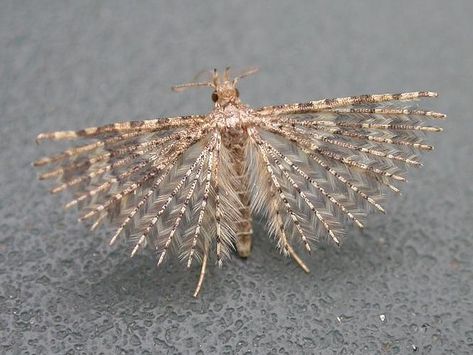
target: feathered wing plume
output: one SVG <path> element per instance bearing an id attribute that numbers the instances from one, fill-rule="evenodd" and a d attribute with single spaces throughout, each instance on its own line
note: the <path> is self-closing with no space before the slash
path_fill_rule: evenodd
<path id="1" fill-rule="evenodd" d="M 411 101 L 426 97 L 436 97 L 436 93 L 426 92 L 372 95 L 323 100 L 303 103 L 265 107 L 255 110 L 259 122 L 250 129 L 249 165 L 256 167 L 250 177 L 254 189 L 252 205 L 255 211 L 263 211 L 268 221 L 269 230 L 276 236 L 279 247 L 292 256 L 304 268 L 303 263 L 290 246 L 292 242 L 300 242 L 310 252 L 313 238 L 325 235 L 338 246 L 343 239 L 343 224 L 348 221 L 362 228 L 367 215 L 371 210 L 385 212 L 382 203 L 388 191 L 400 192 L 400 184 L 406 181 L 405 173 L 408 166 L 418 167 L 422 165 L 419 159 L 420 151 L 434 149 L 423 141 L 423 134 L 427 132 L 440 132 L 441 128 L 424 124 L 428 119 L 444 119 L 446 115 L 417 108 Z"/>
<path id="2" fill-rule="evenodd" d="M 226 71 L 222 82 L 214 71 L 214 82 L 182 84 L 179 89 L 198 86 L 214 86 L 215 109 L 210 114 L 118 123 L 75 131 L 41 133 L 36 140 L 77 140 L 87 141 L 54 155 L 37 160 L 33 165 L 48 168 L 38 178 L 58 181 L 50 192 L 72 191 L 73 196 L 65 208 L 77 206 L 81 212 L 80 220 L 88 222 L 93 230 L 107 219 L 116 227 L 109 244 L 125 237 L 131 242 L 131 257 L 148 245 L 156 251 L 158 266 L 174 251 L 189 268 L 195 261 L 202 264 L 195 295 L 200 291 L 210 257 L 219 265 L 228 257 L 241 235 L 251 239 L 251 213 L 264 213 L 270 231 L 282 252 L 291 257 L 308 273 L 308 268 L 292 247 L 299 243 L 310 253 L 319 237 L 326 236 L 338 246 L 343 239 L 345 221 L 362 227 L 367 215 L 371 210 L 385 212 L 382 203 L 388 191 L 398 192 L 408 166 L 420 167 L 419 151 L 433 149 L 422 140 L 424 132 L 439 132 L 441 128 L 425 125 L 426 119 L 443 119 L 445 115 L 416 108 L 411 102 L 420 98 L 437 96 L 430 92 L 357 96 L 259 108 L 254 110 L 240 103 L 235 85 L 238 77 L 231 82 Z"/>
<path id="3" fill-rule="evenodd" d="M 92 230 L 107 218 L 117 227 L 109 243 L 112 244 L 123 236 L 128 236 L 132 244 L 131 257 L 147 244 L 156 250 L 159 266 L 174 248 L 189 267 L 195 259 L 203 263 L 202 270 L 196 294 L 200 288 L 209 256 L 214 254 L 219 265 L 229 255 L 234 243 L 235 223 L 239 218 L 239 204 L 238 197 L 231 184 L 234 175 L 231 167 L 226 164 L 229 152 L 222 144 L 219 131 L 210 127 L 204 115 L 133 122 L 120 123 L 76 131 L 64 131 L 39 134 L 37 141 L 50 140 L 87 139 L 93 142 L 78 145 L 52 156 L 42 158 L 34 162 L 34 166 L 49 166 L 48 170 L 39 175 L 39 179 L 56 179 L 59 183 L 51 189 L 52 194 L 67 190 L 73 191 L 73 198 L 65 207 L 78 206 L 82 212 L 79 219 L 90 223 Z"/>

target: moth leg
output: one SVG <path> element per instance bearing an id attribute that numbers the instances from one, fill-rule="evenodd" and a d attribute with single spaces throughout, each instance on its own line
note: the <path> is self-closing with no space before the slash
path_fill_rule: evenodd
<path id="1" fill-rule="evenodd" d="M 193 295 L 194 298 L 198 298 L 197 297 L 200 291 L 205 277 L 207 264 L 208 260 L 208 249 L 206 249 L 205 253 L 204 253 L 202 265 L 200 274 L 199 278 L 195 291 Z"/>
<path id="2" fill-rule="evenodd" d="M 288 253 L 291 257 L 306 273 L 310 273 L 310 270 L 299 256 L 294 250 L 290 244 L 288 242 L 286 245 L 286 249 Z"/>
<path id="3" fill-rule="evenodd" d="M 276 207 L 274 215 L 273 215 L 278 225 L 279 229 L 279 237 L 281 241 L 283 250 L 307 273 L 311 272 L 308 268 L 299 256 L 294 250 L 288 241 L 287 236 L 284 229 L 284 224 L 282 220 L 280 211 L 278 207 Z M 276 203 L 273 197 L 272 203 L 278 204 Z"/>

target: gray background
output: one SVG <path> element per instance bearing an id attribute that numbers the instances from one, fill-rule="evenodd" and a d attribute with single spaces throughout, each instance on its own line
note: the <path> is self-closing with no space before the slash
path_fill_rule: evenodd
<path id="1" fill-rule="evenodd" d="M 306 353 L 407 354 L 417 347 L 417 353 L 458 354 L 473 352 L 472 141 L 472 95 L 473 83 L 472 1 L 355 1 L 351 2 L 289 1 L 201 1 L 9 1 L 0 1 L 0 352 L 18 354 L 81 353 L 130 354 L 177 353 Z M 402 195 L 387 203 L 387 216 L 372 215 L 363 234 L 353 229 L 341 250 L 323 245 L 307 261 L 313 272 L 309 276 L 281 256 L 259 226 L 253 256 L 245 262 L 235 257 L 220 270 L 211 266 L 200 299 L 191 298 L 198 271 L 186 272 L 184 267 L 174 262 L 157 271 L 153 255 L 141 255 L 129 261 L 126 244 L 108 249 L 105 229 L 92 234 L 76 222 L 77 213 L 63 213 L 60 204 L 66 200 L 47 195 L 47 186 L 36 181 L 31 161 L 60 147 L 55 144 L 36 146 L 33 139 L 39 131 L 79 128 L 121 120 L 204 112 L 210 109 L 210 91 L 200 89 L 177 95 L 168 90 L 172 84 L 189 81 L 198 70 L 229 65 L 238 68 L 257 64 L 262 70 L 259 75 L 241 82 L 242 99 L 254 106 L 365 93 L 432 90 L 442 93 L 439 99 L 427 102 L 427 107 L 448 113 L 444 133 L 429 137 L 437 149 L 424 157 L 425 168 L 413 171 Z"/>

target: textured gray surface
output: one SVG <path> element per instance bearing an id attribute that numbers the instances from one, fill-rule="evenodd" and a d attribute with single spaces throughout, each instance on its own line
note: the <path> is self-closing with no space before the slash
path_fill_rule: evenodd
<path id="1" fill-rule="evenodd" d="M 415 344 L 419 353 L 473 353 L 473 246 L 472 133 L 473 45 L 471 41 L 473 1 L 456 1 L 336 2 L 268 1 L 196 6 L 197 2 L 111 1 L 7 1 L 0 3 L 0 352 L 13 354 L 86 353 L 205 353 L 411 353 Z M 200 299 L 191 298 L 198 271 L 188 273 L 176 262 L 156 271 L 154 256 L 143 255 L 129 261 L 126 245 L 108 249 L 106 231 L 91 233 L 76 222 L 76 213 L 64 214 L 59 205 L 65 200 L 48 196 L 47 187 L 37 182 L 30 161 L 56 149 L 55 145 L 35 146 L 34 137 L 39 131 L 76 128 L 122 120 L 208 111 L 210 93 L 204 90 L 177 95 L 170 92 L 169 86 L 191 79 L 198 70 L 228 65 L 239 67 L 256 64 L 263 69 L 259 75 L 241 83 L 243 100 L 258 105 L 364 93 L 425 89 L 440 91 L 441 97 L 429 106 L 449 114 L 445 133 L 430 137 L 437 150 L 425 156 L 425 168 L 413 171 L 402 196 L 387 203 L 387 216 L 371 216 L 365 232 L 351 231 L 342 249 L 323 246 L 306 260 L 314 272 L 307 276 L 288 260 L 282 258 L 259 227 L 252 257 L 246 261 L 235 258 L 221 270 L 211 267 Z"/>

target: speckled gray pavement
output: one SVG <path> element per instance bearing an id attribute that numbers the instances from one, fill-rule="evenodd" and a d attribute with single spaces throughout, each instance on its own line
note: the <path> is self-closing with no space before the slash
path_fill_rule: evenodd
<path id="1" fill-rule="evenodd" d="M 206 2 L 188 1 L 8 1 L 0 1 L 0 352 L 7 354 L 268 354 L 413 354 L 473 354 L 473 160 L 473 40 L 473 1 L 359 1 L 355 2 L 277 1 Z M 404 193 L 387 204 L 388 215 L 371 215 L 364 233 L 351 228 L 342 249 L 324 245 L 305 259 L 313 271 L 308 276 L 278 252 L 259 224 L 253 254 L 246 262 L 235 257 L 220 270 L 211 266 L 200 299 L 191 298 L 199 270 L 188 272 L 177 261 L 157 270 L 152 252 L 130 260 L 126 243 L 109 249 L 107 229 L 92 233 L 76 222 L 77 212 L 62 212 L 63 197 L 49 196 L 47 184 L 38 183 L 30 161 L 61 148 L 55 144 L 34 145 L 34 137 L 40 131 L 77 128 L 123 120 L 206 112 L 211 106 L 209 90 L 195 90 L 180 94 L 171 93 L 170 85 L 190 80 L 201 68 L 261 66 L 260 74 L 241 82 L 242 99 L 255 106 L 365 93 L 434 90 L 441 93 L 439 99 L 428 102 L 428 107 L 449 114 L 444 133 L 429 137 L 437 150 L 424 156 L 425 168 L 411 171 Z"/>

